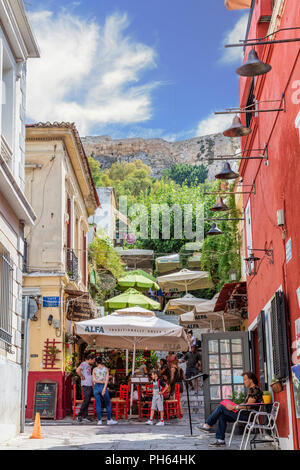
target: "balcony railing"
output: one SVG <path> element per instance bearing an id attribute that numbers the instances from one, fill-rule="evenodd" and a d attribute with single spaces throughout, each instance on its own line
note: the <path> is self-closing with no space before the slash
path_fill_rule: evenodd
<path id="1" fill-rule="evenodd" d="M 78 282 L 78 258 L 73 250 L 68 249 L 66 253 L 66 267 L 67 273 L 69 277 L 72 281 Z"/>
<path id="2" fill-rule="evenodd" d="M 9 167 L 11 167 L 12 153 L 12 151 L 6 140 L 2 134 L 1 139 L 1 155 Z"/>

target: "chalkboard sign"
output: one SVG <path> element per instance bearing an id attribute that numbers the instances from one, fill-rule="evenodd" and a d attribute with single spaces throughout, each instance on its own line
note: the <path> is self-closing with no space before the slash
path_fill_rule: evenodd
<path id="1" fill-rule="evenodd" d="M 37 412 L 40 412 L 40 417 L 46 419 L 56 419 L 57 397 L 57 382 L 49 380 L 43 380 L 39 382 L 36 382 L 35 387 L 34 410 L 34 417 Z"/>

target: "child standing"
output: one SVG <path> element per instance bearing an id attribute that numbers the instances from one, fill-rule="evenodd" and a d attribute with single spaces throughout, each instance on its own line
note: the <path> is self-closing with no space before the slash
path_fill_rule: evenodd
<path id="1" fill-rule="evenodd" d="M 164 426 L 164 394 L 167 390 L 167 386 L 165 382 L 159 378 L 159 373 L 156 369 L 152 372 L 153 388 L 153 395 L 151 408 L 150 419 L 145 423 L 149 425 L 153 425 L 153 419 L 155 411 L 160 412 L 160 421 L 155 424 L 159 426 Z"/>

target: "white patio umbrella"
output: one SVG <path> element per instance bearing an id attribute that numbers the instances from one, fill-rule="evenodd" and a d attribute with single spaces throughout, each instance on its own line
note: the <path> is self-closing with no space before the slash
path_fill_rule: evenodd
<path id="1" fill-rule="evenodd" d="M 136 307 L 129 307 L 124 309 L 116 310 L 116 313 L 123 315 L 135 315 L 152 317 L 156 315 L 151 311 L 138 306 L 134 306 Z M 126 349 L 126 377 L 128 374 L 129 366 L 129 362 L 128 349 Z"/>
<path id="2" fill-rule="evenodd" d="M 187 269 L 183 269 L 179 271 L 179 272 L 158 277 L 157 280 L 161 288 L 165 292 L 180 292 L 185 291 L 186 293 L 190 290 L 195 290 L 209 288 L 214 287 L 210 276 L 208 272 L 202 271 L 191 271 Z"/>
<path id="3" fill-rule="evenodd" d="M 146 316 L 123 314 L 115 312 L 108 316 L 80 322 L 75 324 L 75 332 L 87 343 L 91 345 L 96 345 L 109 348 L 116 346 L 121 349 L 126 349 L 133 350 L 133 377 L 134 375 L 134 370 L 136 350 L 139 349 L 169 351 L 188 351 L 188 340 L 185 332 L 182 327 L 160 319 L 155 316 Z M 131 406 L 132 404 L 132 393 L 131 395 Z"/>
<path id="4" fill-rule="evenodd" d="M 226 331 L 226 327 L 233 326 L 240 326 L 241 322 L 241 318 L 239 314 L 224 313 L 224 311 L 212 312 L 214 311 L 202 311 L 201 307 L 196 307 L 191 311 L 184 314 L 180 315 L 179 320 L 179 325 L 186 327 L 195 327 L 201 329 L 208 328 L 212 331 L 219 329 Z"/>
<path id="5" fill-rule="evenodd" d="M 165 312 L 171 311 L 178 315 L 191 311 L 192 308 L 196 306 L 202 309 L 202 311 L 213 311 L 219 294 L 217 293 L 211 300 L 207 299 L 199 298 L 196 297 L 191 294 L 187 294 L 183 297 L 169 300 L 165 308 Z"/>

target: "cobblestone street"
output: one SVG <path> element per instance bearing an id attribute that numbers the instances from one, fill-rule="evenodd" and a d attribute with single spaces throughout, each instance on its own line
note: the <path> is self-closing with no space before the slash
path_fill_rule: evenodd
<path id="1" fill-rule="evenodd" d="M 208 436 L 199 432 L 194 425 L 193 432 L 194 436 L 190 438 L 190 433 L 188 421 L 184 418 L 180 423 L 174 422 L 165 425 L 165 427 L 147 426 L 143 423 L 135 421 L 129 422 L 121 421 L 117 426 L 97 426 L 93 424 L 73 424 L 71 419 L 67 419 L 62 421 L 51 424 L 42 424 L 42 431 L 43 439 L 39 440 L 29 439 L 33 429 L 32 424 L 26 426 L 25 433 L 1 446 L 0 450 L 113 450 L 117 451 L 130 450 L 168 450 L 172 451 L 189 450 L 193 451 L 208 450 L 217 450 L 208 446 L 209 442 L 214 438 L 214 435 Z M 234 439 L 231 449 L 236 450 L 239 448 L 240 435 Z M 258 446 L 258 449 L 272 450 L 272 446 L 267 444 Z"/>

